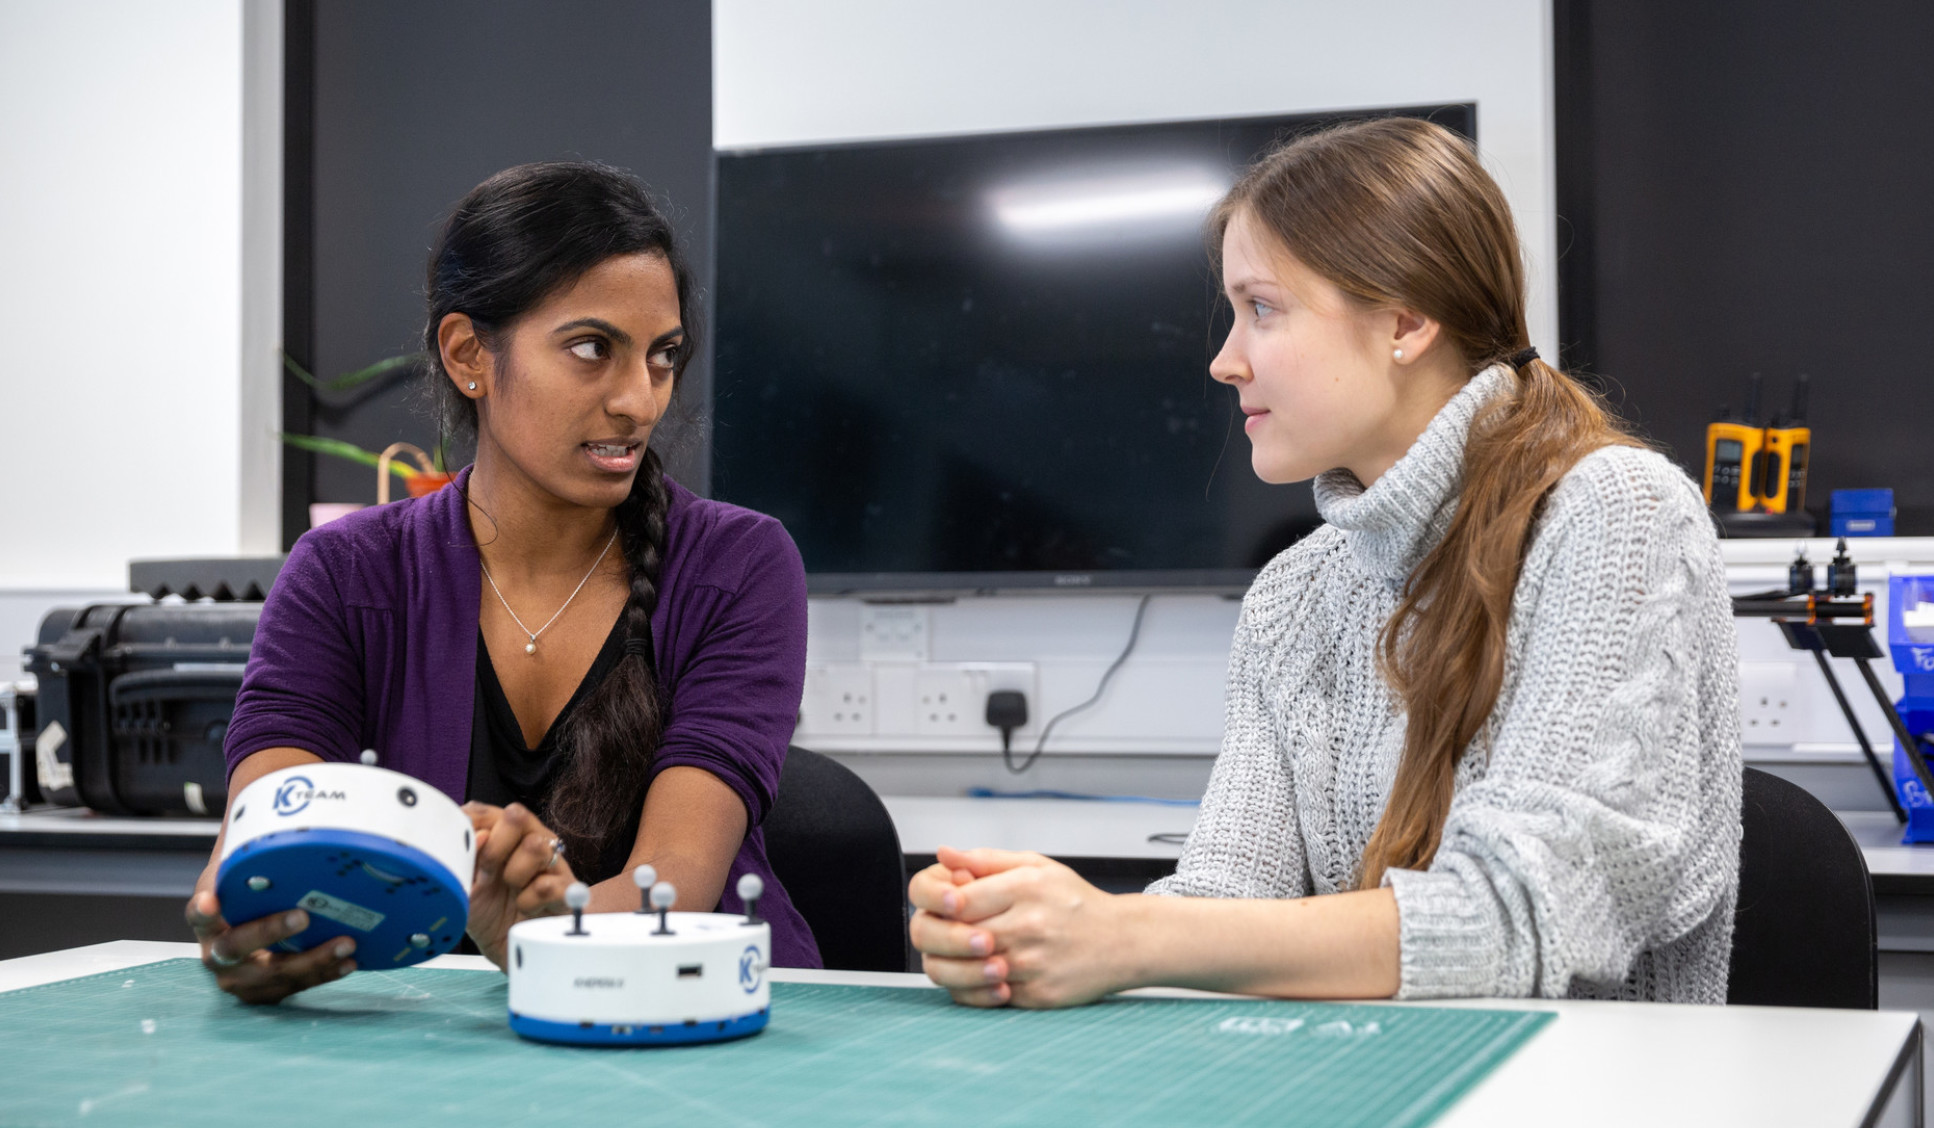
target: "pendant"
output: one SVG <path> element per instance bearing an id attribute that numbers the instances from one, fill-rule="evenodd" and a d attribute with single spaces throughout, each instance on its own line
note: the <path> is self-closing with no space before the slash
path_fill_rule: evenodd
<path id="1" fill-rule="evenodd" d="M 532 637 L 531 641 L 526 644 L 525 653 L 528 655 L 535 655 L 536 647 L 534 637 Z"/>

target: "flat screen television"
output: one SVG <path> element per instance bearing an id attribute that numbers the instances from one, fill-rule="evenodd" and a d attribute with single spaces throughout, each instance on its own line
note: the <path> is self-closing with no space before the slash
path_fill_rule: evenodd
<path id="1" fill-rule="evenodd" d="M 1341 120 L 1398 113 L 1429 118 L 1474 139 L 1476 106 L 1467 104 L 1340 113 L 1194 121 L 718 153 L 712 468 L 713 496 L 780 517 L 800 547 L 814 593 L 962 592 L 1034 588 L 1243 588 L 1262 564 L 1318 523 L 1308 485 L 1268 486 L 1254 478 L 1234 394 L 1206 371 L 1229 322 L 1202 238 L 1207 211 L 1247 165 L 1279 139 Z"/>

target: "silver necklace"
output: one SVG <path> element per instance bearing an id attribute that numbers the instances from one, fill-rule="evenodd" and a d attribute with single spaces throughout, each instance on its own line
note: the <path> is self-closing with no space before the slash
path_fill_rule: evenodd
<path id="1" fill-rule="evenodd" d="M 533 632 L 521 621 L 512 609 L 491 576 L 487 564 L 483 562 L 480 553 L 480 564 L 485 577 L 507 612 L 516 624 L 527 635 L 528 641 L 524 651 L 528 655 L 535 655 L 537 638 L 552 625 L 575 598 L 608 553 L 617 536 L 617 528 L 613 532 L 600 554 L 584 577 L 559 609 L 544 625 Z"/>

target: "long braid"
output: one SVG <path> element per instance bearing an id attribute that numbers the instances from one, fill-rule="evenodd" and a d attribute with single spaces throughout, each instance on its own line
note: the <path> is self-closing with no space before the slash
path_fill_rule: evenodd
<path id="1" fill-rule="evenodd" d="M 623 613 L 627 650 L 593 694 L 568 718 L 559 743 L 567 760 L 547 803 L 546 818 L 562 840 L 575 871 L 587 881 L 603 880 L 621 868 L 634 839 L 641 809 L 635 798 L 644 793 L 652 758 L 663 732 L 663 710 L 652 666 L 642 648 L 652 637 L 650 620 L 658 601 L 670 499 L 658 455 L 648 448 L 630 494 L 615 509 L 619 535 L 629 573 L 630 591 Z"/>
<path id="2" fill-rule="evenodd" d="M 658 586 L 667 531 L 666 523 L 670 500 L 663 474 L 662 463 L 656 451 L 647 449 L 632 491 L 618 507 L 617 514 L 624 553 L 631 570 L 631 594 L 625 610 L 627 636 L 636 639 L 648 638 L 651 618 L 658 601 Z"/>

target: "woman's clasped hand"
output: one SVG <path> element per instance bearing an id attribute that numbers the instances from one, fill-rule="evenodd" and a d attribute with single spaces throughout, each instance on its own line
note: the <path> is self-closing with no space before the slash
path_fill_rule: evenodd
<path id="1" fill-rule="evenodd" d="M 986 849 L 964 851 L 942 846 L 936 863 L 915 875 L 908 890 L 915 912 L 910 925 L 911 940 L 923 956 L 923 971 L 962 1004 L 1046 1008 L 1079 1005 L 1136 984 L 1135 947 L 1131 922 L 1133 897 L 1108 894 L 1088 883 L 1065 865 L 1038 854 Z"/>

